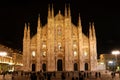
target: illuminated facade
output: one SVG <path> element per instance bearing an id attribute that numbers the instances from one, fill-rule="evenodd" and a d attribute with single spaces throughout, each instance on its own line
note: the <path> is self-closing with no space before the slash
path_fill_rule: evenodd
<path id="1" fill-rule="evenodd" d="M 66 8 L 65 6 L 65 15 L 63 16 L 59 10 L 58 14 L 54 15 L 54 11 L 52 7 L 52 9 L 48 8 L 48 13 L 47 22 L 48 23 L 41 27 L 40 16 L 39 14 L 38 18 L 37 33 L 32 37 L 30 37 L 30 24 L 25 24 L 24 34 L 23 41 L 23 70 L 26 71 L 41 71 L 39 70 L 48 71 L 78 71 L 82 70 L 95 71 L 97 68 L 97 55 L 96 38 L 94 26 L 94 23 L 90 24 L 89 32 L 89 36 L 87 36 L 82 32 L 82 28 L 80 16 L 79 17 L 77 26 L 72 23 L 71 20 L 70 8 Z"/>
<path id="2" fill-rule="evenodd" d="M 22 54 L 19 54 L 19 52 L 18 51 L 13 50 L 14 49 L 8 48 L 8 47 L 2 45 L 0 45 L 0 72 L 3 72 L 3 71 L 14 71 L 14 70 L 21 70 L 20 68 L 21 68 L 22 65 L 24 65 L 22 64 Z M 19 69 L 17 67 L 20 67 Z M 15 58 L 17 56 L 17 58 Z M 20 60 L 19 58 L 21 58 Z M 19 59 L 19 60 L 18 59 Z M 16 64 L 17 63 L 17 64 Z"/>

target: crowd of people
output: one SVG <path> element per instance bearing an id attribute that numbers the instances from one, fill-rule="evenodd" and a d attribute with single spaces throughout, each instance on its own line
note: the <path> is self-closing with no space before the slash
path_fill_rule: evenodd
<path id="1" fill-rule="evenodd" d="M 64 72 L 65 71 L 57 72 L 44 72 L 41 71 L 37 72 L 21 72 L 20 74 L 17 72 L 12 73 L 12 80 L 15 80 L 15 76 L 26 76 L 30 79 L 27 80 L 54 80 L 52 79 L 57 80 L 55 79 L 64 80 L 68 80 L 66 79 L 73 80 L 88 80 L 92 77 L 91 76 L 93 77 L 93 75 L 95 79 L 96 77 L 96 80 L 99 78 L 100 80 L 101 76 L 101 72 L 96 72 L 82 71 L 78 71 Z M 115 78 L 116 73 L 115 72 L 111 72 L 111 78 Z M 3 80 L 5 78 L 6 74 L 3 74 Z"/>
<path id="2" fill-rule="evenodd" d="M 60 78 L 59 79 L 63 80 L 67 80 L 69 78 L 70 79 L 71 77 L 71 80 L 83 80 L 88 78 L 92 76 L 92 72 L 88 72 L 80 71 L 82 72 L 77 72 L 78 75 L 76 76 L 75 77 L 76 73 L 72 72 L 61 72 L 60 74 Z M 54 72 L 45 72 L 47 73 L 38 72 L 36 73 L 34 72 L 30 74 L 30 79 L 33 80 L 51 80 L 54 76 L 54 78 L 59 77 L 55 75 L 58 73 Z M 101 73 L 99 72 L 95 72 L 95 76 L 96 78 L 100 78 L 101 77 Z"/>

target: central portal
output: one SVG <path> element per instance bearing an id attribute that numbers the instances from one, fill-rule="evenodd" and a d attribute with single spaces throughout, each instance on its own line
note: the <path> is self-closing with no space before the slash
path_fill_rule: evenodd
<path id="1" fill-rule="evenodd" d="M 62 71 L 63 70 L 62 59 L 58 59 L 57 64 L 57 71 Z"/>

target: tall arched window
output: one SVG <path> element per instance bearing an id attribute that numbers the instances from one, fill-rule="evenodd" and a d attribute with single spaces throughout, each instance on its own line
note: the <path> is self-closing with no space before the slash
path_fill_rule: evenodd
<path id="1" fill-rule="evenodd" d="M 35 71 L 36 69 L 36 65 L 34 64 L 32 64 L 32 71 Z"/>
<path id="2" fill-rule="evenodd" d="M 43 71 L 46 71 L 46 64 L 44 63 L 43 62 L 42 67 Z"/>
<path id="3" fill-rule="evenodd" d="M 78 64 L 76 63 L 74 63 L 74 71 L 77 71 L 78 69 Z"/>
<path id="4" fill-rule="evenodd" d="M 85 70 L 88 70 L 88 63 L 85 63 Z"/>

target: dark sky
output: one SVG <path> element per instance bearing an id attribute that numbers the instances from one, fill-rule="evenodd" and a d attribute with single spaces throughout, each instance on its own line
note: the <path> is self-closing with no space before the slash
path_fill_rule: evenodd
<path id="1" fill-rule="evenodd" d="M 89 28 L 88 24 L 90 21 L 94 21 L 95 25 L 97 41 L 97 50 L 99 54 L 102 53 L 109 53 L 114 49 L 120 49 L 120 8 L 119 8 L 120 6 L 118 2 L 106 1 L 105 3 L 105 0 L 98 0 L 94 1 L 90 0 L 82 0 L 84 1 L 78 0 L 40 0 L 35 2 L 35 0 L 33 3 L 33 0 L 27 0 L 21 1 L 23 0 L 18 0 L 15 2 L 10 0 L 8 1 L 5 0 L 4 2 L 0 2 L 0 43 L 8 46 L 14 48 L 22 50 L 22 41 L 23 37 L 24 23 L 26 22 L 30 22 L 31 26 L 31 35 L 34 35 L 36 31 L 37 23 L 37 17 L 40 12 L 42 24 L 43 26 L 47 21 L 47 17 L 48 3 L 53 3 L 55 12 L 55 14 L 58 13 L 59 8 L 61 11 L 61 13 L 64 13 L 64 9 L 65 3 L 68 4 L 70 4 L 71 8 L 71 10 L 72 20 L 75 25 L 77 24 L 78 16 L 79 12 L 81 15 L 82 24 L 83 28 L 83 32 L 86 34 L 88 34 L 88 28 Z"/>

